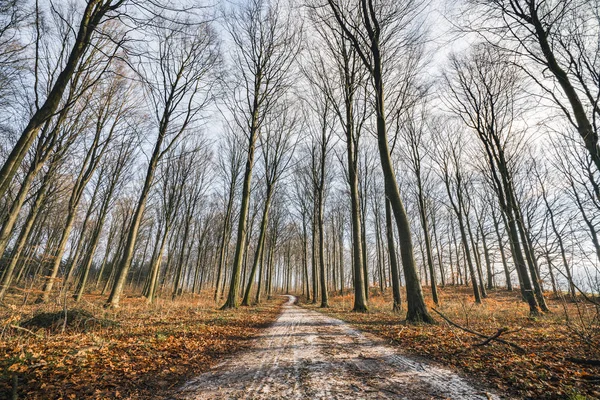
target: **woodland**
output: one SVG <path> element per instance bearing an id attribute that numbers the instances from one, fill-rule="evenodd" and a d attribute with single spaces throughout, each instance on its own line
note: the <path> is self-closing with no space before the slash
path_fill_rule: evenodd
<path id="1" fill-rule="evenodd" d="M 407 354 L 424 357 L 465 376 L 476 376 L 497 393 L 523 398 L 600 399 L 600 0 L 236 0 L 217 2 L 194 0 L 0 0 L 0 398 L 165 398 L 182 383 L 252 345 L 252 338 L 276 321 L 287 294 L 297 296 L 297 304 L 377 335 Z"/>

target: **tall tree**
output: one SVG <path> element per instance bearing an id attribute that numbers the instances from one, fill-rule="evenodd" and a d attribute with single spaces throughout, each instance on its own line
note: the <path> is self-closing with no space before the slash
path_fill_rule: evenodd
<path id="1" fill-rule="evenodd" d="M 194 22 L 188 20 L 183 23 L 168 21 L 166 26 L 156 26 L 154 34 L 157 41 L 155 49 L 151 46 L 144 52 L 142 58 L 138 62 L 138 73 L 144 84 L 147 96 L 154 112 L 154 123 L 157 133 L 147 168 L 143 185 L 128 232 L 125 247 L 118 266 L 118 273 L 106 306 L 118 307 L 132 261 L 147 199 L 151 189 L 159 162 L 199 120 L 202 112 L 212 100 L 212 89 L 215 83 L 216 70 L 220 64 L 220 56 L 217 37 L 209 21 Z"/>
<path id="2" fill-rule="evenodd" d="M 111 79 L 103 88 L 98 88 L 97 99 L 90 99 L 90 104 L 94 105 L 91 118 L 87 123 L 91 132 L 90 136 L 91 140 L 88 148 L 85 149 L 80 171 L 73 184 L 71 195 L 68 201 L 67 216 L 62 234 L 56 250 L 52 255 L 53 259 L 52 265 L 39 300 L 44 302 L 48 301 L 63 258 L 64 253 L 73 225 L 78 207 L 86 187 L 93 176 L 102 159 L 111 146 L 116 136 L 120 133 L 129 109 L 127 92 L 129 88 L 121 78 Z M 89 129 L 85 124 L 81 129 Z"/>
<path id="3" fill-rule="evenodd" d="M 465 60 L 460 60 L 456 57 L 451 58 L 452 72 L 445 76 L 450 92 L 448 103 L 452 109 L 465 124 L 476 133 L 483 146 L 500 206 L 506 219 L 515 263 L 522 279 L 524 296 L 529 305 L 532 315 L 538 312 L 538 305 L 543 311 L 547 310 L 529 242 L 529 238 L 515 192 L 512 170 L 507 146 L 515 142 L 514 122 L 519 112 L 516 98 L 519 94 L 520 86 L 516 68 L 503 61 L 495 51 L 484 46 L 477 49 Z M 530 289 L 535 289 L 535 298 Z"/>
<path id="4" fill-rule="evenodd" d="M 415 178 L 415 187 L 417 203 L 425 247 L 426 258 L 431 286 L 432 297 L 435 304 L 439 304 L 438 293 L 434 265 L 432 238 L 430 230 L 430 222 L 428 204 L 428 181 L 428 174 L 424 167 L 425 152 L 424 143 L 426 141 L 425 124 L 426 115 L 423 112 L 419 113 L 418 110 L 413 110 L 409 115 L 404 125 L 404 129 L 401 129 L 406 147 L 404 158 L 408 160 L 411 169 Z"/>
<path id="5" fill-rule="evenodd" d="M 600 69 L 596 59 L 600 44 L 600 40 L 597 35 L 588 35 L 599 29 L 600 21 L 597 17 L 597 5 L 584 0 L 470 0 L 479 6 L 480 13 L 472 13 L 480 19 L 474 21 L 474 28 L 490 36 L 491 40 L 504 50 L 522 57 L 523 68 L 540 87 L 555 103 L 578 133 L 598 172 L 600 168 L 600 149 L 596 120 L 600 116 L 598 80 Z M 558 95 L 558 86 L 564 97 Z"/>
<path id="6" fill-rule="evenodd" d="M 226 193 L 226 200 L 220 240 L 218 258 L 214 296 L 215 303 L 221 300 L 221 283 L 224 278 L 225 266 L 231 235 L 231 223 L 233 218 L 234 204 L 238 180 L 241 174 L 244 152 L 240 139 L 233 129 L 227 129 L 221 150 L 219 152 L 220 156 L 218 160 L 218 169 L 223 175 L 224 182 Z"/>
<path id="7" fill-rule="evenodd" d="M 349 39 L 369 72 L 373 85 L 375 106 L 377 139 L 381 164 L 384 176 L 386 197 L 390 199 L 401 243 L 400 249 L 406 284 L 408 309 L 407 320 L 413 322 L 433 322 L 425 304 L 415 262 L 410 224 L 399 190 L 393 165 L 390 157 L 385 106 L 384 75 L 384 64 L 391 61 L 390 56 L 416 40 L 420 40 L 420 34 L 411 23 L 417 18 L 421 5 L 418 1 L 410 1 L 399 3 L 391 1 L 385 1 L 375 4 L 373 0 L 362 0 L 356 5 L 342 1 L 328 0 L 331 11 L 340 28 Z M 393 42 L 400 36 L 400 44 Z"/>
<path id="8" fill-rule="evenodd" d="M 477 303 L 481 303 L 482 295 L 478 283 L 469 241 L 466 220 L 469 216 L 466 207 L 465 199 L 467 184 L 465 181 L 469 179 L 464 170 L 464 140 L 460 130 L 452 129 L 446 130 L 440 129 L 438 141 L 440 148 L 436 150 L 436 161 L 439 167 L 439 173 L 444 183 L 448 200 L 458 222 L 461 243 L 472 284 L 475 301 Z M 465 284 L 468 279 L 465 271 Z M 458 256 L 458 246 L 457 248 L 457 258 Z"/>
<path id="9" fill-rule="evenodd" d="M 367 312 L 367 289 L 363 274 L 365 261 L 363 255 L 363 237 L 360 207 L 359 176 L 359 145 L 362 128 L 367 117 L 365 102 L 361 95 L 364 84 L 362 76 L 365 71 L 356 52 L 346 37 L 327 21 L 322 19 L 318 13 L 311 13 L 314 27 L 326 45 L 327 56 L 313 57 L 313 75 L 308 75 L 312 83 L 319 86 L 330 102 L 333 111 L 341 124 L 346 144 L 346 166 L 347 180 L 350 187 L 350 198 L 352 237 L 352 248 L 354 299 L 353 311 L 360 312 Z M 333 61 L 330 68 L 329 58 Z"/>
<path id="10" fill-rule="evenodd" d="M 108 216 L 110 208 L 114 205 L 116 196 L 124 184 L 124 178 L 131 174 L 132 163 L 135 153 L 134 148 L 138 141 L 138 136 L 132 132 L 126 132 L 121 139 L 113 153 L 108 156 L 103 160 L 103 164 L 99 169 L 108 171 L 97 179 L 102 179 L 102 191 L 101 198 L 96 220 L 94 225 L 84 258 L 74 297 L 75 301 L 80 301 L 86 288 L 87 283 L 96 251 L 100 242 L 101 234 Z"/>
<path id="11" fill-rule="evenodd" d="M 94 41 L 94 33 L 110 14 L 123 6 L 126 0 L 88 0 L 82 14 L 76 35 L 66 63 L 54 82 L 45 100 L 39 104 L 4 163 L 0 169 L 0 199 L 5 195 L 21 163 L 37 137 L 42 127 L 56 112 L 60 106 L 63 95 L 77 69 L 81 68 L 80 62 Z"/>
<path id="12" fill-rule="evenodd" d="M 237 308 L 239 304 L 239 290 L 247 236 L 247 221 L 249 213 L 250 196 L 256 145 L 265 118 L 291 85 L 291 69 L 300 48 L 300 31 L 293 18 L 292 11 L 289 7 L 274 0 L 251 0 L 247 4 L 239 5 L 227 15 L 227 27 L 235 48 L 233 59 L 234 79 L 233 98 L 231 102 L 232 113 L 238 126 L 247 136 L 247 154 L 244 173 L 241 204 L 237 230 L 237 236 L 228 295 L 222 309 Z"/>
<path id="13" fill-rule="evenodd" d="M 259 137 L 263 162 L 265 191 L 264 203 L 259 228 L 259 234 L 251 270 L 243 297 L 242 305 L 250 306 L 250 296 L 258 268 L 263 269 L 264 251 L 266 240 L 271 202 L 279 181 L 287 171 L 295 148 L 295 130 L 298 129 L 299 119 L 293 110 L 294 104 L 284 102 L 278 107 L 274 109 L 272 114 L 266 117 L 263 126 L 264 133 Z M 262 273 L 257 276 L 262 280 Z"/>

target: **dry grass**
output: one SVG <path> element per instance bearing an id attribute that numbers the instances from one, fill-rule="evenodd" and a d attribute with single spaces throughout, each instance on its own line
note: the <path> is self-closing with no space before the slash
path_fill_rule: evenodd
<path id="1" fill-rule="evenodd" d="M 9 398 L 16 375 L 20 399 L 121 398 L 146 399 L 160 397 L 189 378 L 208 369 L 224 355 L 240 350 L 248 345 L 248 340 L 277 318 L 283 298 L 270 301 L 260 306 L 244 307 L 234 311 L 218 311 L 209 293 L 199 296 L 181 298 L 175 301 L 161 300 L 149 307 L 142 298 L 125 298 L 119 310 L 106 310 L 102 308 L 104 298 L 90 295 L 78 306 L 80 318 L 76 324 L 67 323 L 65 331 L 64 319 L 28 328 L 16 328 L 23 322 L 40 313 L 63 312 L 60 304 L 19 306 L 2 306 L 0 313 L 0 398 Z"/>
<path id="2" fill-rule="evenodd" d="M 524 398 L 549 398 L 591 399 L 600 398 L 600 367 L 570 362 L 568 358 L 600 359 L 600 329 L 596 307 L 584 302 L 575 303 L 548 299 L 551 313 L 535 318 L 529 318 L 527 305 L 519 299 L 519 292 L 492 291 L 482 305 L 476 305 L 468 288 L 447 288 L 440 289 L 440 306 L 436 308 L 456 323 L 487 335 L 493 335 L 499 328 L 507 328 L 508 332 L 500 337 L 525 348 L 526 352 L 522 353 L 508 346 L 496 342 L 483 346 L 474 346 L 484 340 L 449 325 L 432 312 L 438 323 L 434 325 L 408 325 L 402 322 L 405 312 L 398 314 L 392 313 L 390 294 L 371 296 L 369 303 L 370 312 L 366 314 L 351 313 L 353 295 L 337 296 L 330 299 L 331 308 L 324 310 L 329 314 L 349 322 L 360 329 L 378 334 L 408 353 L 429 358 L 461 372 L 477 381 L 482 379 L 497 390 Z M 571 316 L 569 325 L 565 317 L 565 311 Z M 435 307 L 432 302 L 428 300 L 428 307 Z M 429 288 L 423 288 L 425 293 L 429 294 Z"/>

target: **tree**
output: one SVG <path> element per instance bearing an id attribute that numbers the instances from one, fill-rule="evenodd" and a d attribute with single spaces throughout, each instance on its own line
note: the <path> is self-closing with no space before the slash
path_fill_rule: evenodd
<path id="1" fill-rule="evenodd" d="M 218 160 L 218 170 L 223 174 L 223 178 L 226 190 L 226 203 L 224 217 L 219 246 L 219 250 L 216 279 L 214 295 L 215 303 L 221 300 L 221 283 L 223 276 L 227 256 L 227 252 L 231 237 L 231 223 L 233 215 L 235 198 L 238 179 L 240 178 L 243 160 L 243 152 L 242 144 L 240 139 L 233 129 L 227 129 L 225 135 L 219 155 L 221 155 Z"/>
<path id="2" fill-rule="evenodd" d="M 497 56 L 495 52 L 485 47 L 481 47 L 465 60 L 459 60 L 456 56 L 451 59 L 452 66 L 451 75 L 447 74 L 445 79 L 449 88 L 448 105 L 465 124 L 476 133 L 483 146 L 488 162 L 489 171 L 508 229 L 514 259 L 523 284 L 522 291 L 532 314 L 537 314 L 538 304 L 543 311 L 547 311 L 528 236 L 516 195 L 507 150 L 508 145 L 514 141 L 514 121 L 518 113 L 515 99 L 519 91 L 519 80 L 516 70 Z M 533 286 L 535 297 L 531 291 Z"/>
<path id="3" fill-rule="evenodd" d="M 347 38 L 328 23 L 313 12 L 311 16 L 315 27 L 326 47 L 328 57 L 315 56 L 312 80 L 309 74 L 312 85 L 317 85 L 327 98 L 341 125 L 346 143 L 346 160 L 347 180 L 350 187 L 350 198 L 352 237 L 354 302 L 353 311 L 360 312 L 366 312 L 368 308 L 367 303 L 367 288 L 363 273 L 366 261 L 363 256 L 363 237 L 360 207 L 359 178 L 359 144 L 362 127 L 366 121 L 365 102 L 360 97 L 364 83 L 362 77 L 364 70 L 356 52 Z M 333 59 L 333 68 L 329 67 L 328 58 Z"/>
<path id="4" fill-rule="evenodd" d="M 88 0 L 82 15 L 73 45 L 70 51 L 66 64 L 56 79 L 44 102 L 35 111 L 4 163 L 0 169 L 0 198 L 4 197 L 22 161 L 38 136 L 41 129 L 48 119 L 52 117 L 60 106 L 63 95 L 76 71 L 80 66 L 80 62 L 93 42 L 93 35 L 96 30 L 110 14 L 120 8 L 127 0 Z"/>
<path id="5" fill-rule="evenodd" d="M 454 129 L 445 130 L 441 129 L 437 133 L 438 137 L 436 138 L 439 145 L 435 152 L 440 174 L 445 186 L 447 197 L 458 222 L 461 243 L 472 284 L 475 302 L 481 304 L 482 298 L 478 282 L 469 243 L 466 221 L 468 217 L 465 200 L 468 176 L 466 178 L 463 169 L 463 163 L 464 153 L 463 149 L 465 145 L 463 136 L 460 130 Z M 465 271 L 465 284 L 467 279 Z M 458 247 L 457 249 L 457 259 L 458 257 Z"/>
<path id="6" fill-rule="evenodd" d="M 313 243 L 317 242 L 313 247 L 313 262 L 318 263 L 319 268 L 318 272 L 321 303 L 322 308 L 328 307 L 328 288 L 325 264 L 324 210 L 325 206 L 325 199 L 330 180 L 327 173 L 329 169 L 327 165 L 333 137 L 333 125 L 329 122 L 331 115 L 331 104 L 327 96 L 319 100 L 323 93 L 316 92 L 311 101 L 314 124 L 309 124 L 311 139 L 309 152 L 310 156 L 310 172 L 314 203 L 313 214 Z M 313 301 L 317 298 L 315 294 Z"/>
<path id="7" fill-rule="evenodd" d="M 403 138 L 407 145 L 406 154 L 404 158 L 408 160 L 413 173 L 415 177 L 417 203 L 425 247 L 426 258 L 430 280 L 433 300 L 435 304 L 439 304 L 434 266 L 432 243 L 432 236 L 430 232 L 429 212 L 427 204 L 427 180 L 428 176 L 423 167 L 425 155 L 424 145 L 425 139 L 425 119 L 426 117 L 422 111 L 420 116 L 415 115 L 418 111 L 413 111 L 412 115 L 409 115 L 404 125 Z M 421 106 L 426 108 L 426 105 Z"/>
<path id="8" fill-rule="evenodd" d="M 292 109 L 295 104 L 291 102 L 283 102 L 279 107 L 275 108 L 271 114 L 267 116 L 263 124 L 264 134 L 259 137 L 263 159 L 265 192 L 264 203 L 257 244 L 251 270 L 242 301 L 242 305 L 249 306 L 251 292 L 257 271 L 260 263 L 259 280 L 262 280 L 262 273 L 265 247 L 271 202 L 279 181 L 287 171 L 291 161 L 297 140 L 295 140 L 295 132 L 299 127 L 299 117 Z"/>
<path id="9" fill-rule="evenodd" d="M 73 225 L 78 207 L 83 195 L 85 188 L 93 176 L 101 160 L 112 145 L 113 140 L 120 132 L 129 108 L 127 92 L 128 88 L 122 79 L 117 78 L 108 82 L 104 88 L 98 88 L 98 99 L 90 99 L 90 104 L 94 104 L 93 112 L 89 121 L 84 121 L 84 125 L 74 129 L 84 129 L 89 128 L 91 132 L 91 143 L 85 151 L 80 170 L 73 184 L 71 195 L 68 201 L 67 216 L 60 240 L 56 252 L 52 255 L 53 261 L 48 277 L 44 285 L 43 292 L 38 301 L 48 302 L 64 253 Z"/>
<path id="10" fill-rule="evenodd" d="M 96 251 L 100 242 L 101 234 L 108 216 L 110 208 L 114 205 L 116 195 L 123 185 L 124 178 L 131 174 L 132 160 L 134 158 L 138 135 L 133 132 L 126 132 L 122 137 L 120 142 L 116 146 L 112 153 L 103 160 L 100 170 L 106 172 L 100 174 L 98 178 L 101 182 L 103 192 L 101 196 L 100 204 L 95 223 L 93 227 L 86 254 L 83 260 L 82 270 L 79 277 L 74 297 L 75 301 L 80 301 L 85 290 Z"/>
<path id="11" fill-rule="evenodd" d="M 211 171 L 210 167 L 212 155 L 209 149 L 206 141 L 197 139 L 192 148 L 188 150 L 185 146 L 181 150 L 183 156 L 179 162 L 182 166 L 182 175 L 181 180 L 178 185 L 183 192 L 182 197 L 183 213 L 180 217 L 180 222 L 183 226 L 183 235 L 181 239 L 182 244 L 175 274 L 175 280 L 173 285 L 172 300 L 177 296 L 182 286 L 185 269 L 184 261 L 185 255 L 184 247 L 190 238 L 194 236 L 192 232 L 194 218 L 199 212 L 200 202 L 205 196 L 211 181 L 210 177 Z"/>
<path id="12" fill-rule="evenodd" d="M 595 33 L 598 29 L 600 22 L 597 17 L 597 7 L 584 0 L 496 0 L 488 1 L 472 0 L 472 3 L 479 5 L 482 11 L 483 32 L 490 35 L 490 39 L 504 50 L 523 57 L 523 68 L 558 107 L 579 134 L 596 168 L 600 172 L 600 148 L 598 140 L 598 130 L 594 121 L 600 116 L 598 81 L 598 75 L 600 68 L 595 60 L 600 46 L 600 41 Z M 559 95 L 552 84 L 557 83 L 564 97 Z M 551 74 L 552 79 L 548 79 L 545 70 Z"/>
<path id="13" fill-rule="evenodd" d="M 0 107 L 7 108 L 11 106 L 11 99 L 12 95 L 16 89 L 15 82 L 21 77 L 23 68 L 23 58 L 27 45 L 19 36 L 18 32 L 29 22 L 29 14 L 27 8 L 27 2 L 16 0 L 0 0 Z"/>
<path id="14" fill-rule="evenodd" d="M 139 230 L 147 200 L 159 162 L 198 121 L 202 112 L 212 100 L 212 89 L 215 83 L 215 72 L 220 64 L 220 56 L 217 38 L 209 20 L 197 23 L 185 23 L 169 22 L 163 27 L 157 26 L 154 34 L 157 42 L 157 49 L 147 48 L 144 57 L 138 60 L 138 73 L 144 84 L 147 96 L 154 112 L 157 133 L 153 149 L 148 164 L 144 182 L 128 232 L 124 251 L 118 266 L 118 275 L 106 305 L 112 307 L 118 307 L 133 258 Z"/>
<path id="15" fill-rule="evenodd" d="M 237 308 L 239 303 L 238 296 L 247 235 L 247 222 L 249 211 L 250 195 L 256 145 L 265 118 L 289 88 L 291 83 L 291 68 L 299 51 L 300 31 L 292 16 L 291 11 L 276 1 L 260 0 L 251 0 L 247 5 L 241 5 L 227 16 L 227 28 L 236 50 L 234 57 L 235 80 L 233 89 L 232 110 L 237 125 L 247 136 L 247 154 L 244 173 L 241 204 L 237 230 L 237 236 L 228 296 L 222 309 Z"/>
<path id="16" fill-rule="evenodd" d="M 408 309 L 407 320 L 413 322 L 433 322 L 432 318 L 429 314 L 425 304 L 414 258 L 410 225 L 399 190 L 389 151 L 385 105 L 384 76 L 384 64 L 395 51 L 401 51 L 402 45 L 407 46 L 419 39 L 419 33 L 411 29 L 411 22 L 420 12 L 420 3 L 416 1 L 398 3 L 389 1 L 379 3 L 375 6 L 373 0 L 361 0 L 359 5 L 351 5 L 333 0 L 327 1 L 340 28 L 349 39 L 372 78 L 375 106 L 377 139 L 379 152 L 385 183 L 386 197 L 390 200 L 401 242 L 400 249 L 406 284 Z M 393 38 L 398 36 L 405 41 L 393 50 Z"/>

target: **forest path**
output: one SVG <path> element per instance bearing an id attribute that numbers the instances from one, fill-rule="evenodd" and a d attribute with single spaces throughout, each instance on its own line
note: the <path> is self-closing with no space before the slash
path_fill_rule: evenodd
<path id="1" fill-rule="evenodd" d="M 283 312 L 275 323 L 256 338 L 251 349 L 228 357 L 224 362 L 189 382 L 174 397 L 180 399 L 440 399 L 479 399 L 498 398 L 477 389 L 453 372 L 401 355 L 392 347 L 386 345 L 378 338 L 351 328 L 348 324 L 315 311 L 305 309 L 294 305 L 295 298 L 289 295 L 289 300 L 283 307 Z"/>

